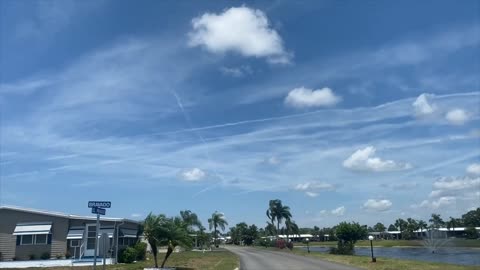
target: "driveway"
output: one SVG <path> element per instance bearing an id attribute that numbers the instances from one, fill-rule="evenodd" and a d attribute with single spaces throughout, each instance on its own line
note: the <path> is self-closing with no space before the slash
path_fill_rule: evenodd
<path id="1" fill-rule="evenodd" d="M 224 248 L 236 254 L 240 257 L 240 270 L 356 270 L 360 269 L 349 266 L 346 266 L 313 258 L 295 255 L 285 252 L 279 252 L 258 248 L 233 246 L 228 245 Z"/>

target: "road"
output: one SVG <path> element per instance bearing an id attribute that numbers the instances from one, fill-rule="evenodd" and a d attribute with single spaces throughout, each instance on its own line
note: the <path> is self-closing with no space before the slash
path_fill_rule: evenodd
<path id="1" fill-rule="evenodd" d="M 233 246 L 229 245 L 224 247 L 240 257 L 240 270 L 356 270 L 360 269 L 349 266 L 346 266 L 321 260 L 319 259 L 300 256 L 285 252 L 274 251 L 258 248 Z"/>

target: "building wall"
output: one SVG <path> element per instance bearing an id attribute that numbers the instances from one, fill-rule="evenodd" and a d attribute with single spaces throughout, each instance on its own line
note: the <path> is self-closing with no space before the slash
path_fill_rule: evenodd
<path id="1" fill-rule="evenodd" d="M 0 209 L 0 251 L 2 254 L 2 260 L 12 260 L 15 256 L 19 259 L 28 259 L 29 254 L 34 254 L 38 259 L 44 251 L 50 252 L 51 257 L 64 256 L 66 252 L 66 238 L 68 231 L 68 220 L 67 218 L 44 215 L 6 209 Z M 51 245 L 27 246 L 16 246 L 16 238 L 13 234 L 16 224 L 23 222 L 52 222 L 52 240 Z"/>

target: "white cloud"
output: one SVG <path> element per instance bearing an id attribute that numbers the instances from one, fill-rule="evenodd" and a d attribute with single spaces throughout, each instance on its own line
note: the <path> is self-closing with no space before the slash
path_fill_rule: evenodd
<path id="1" fill-rule="evenodd" d="M 444 196 L 446 197 L 441 197 L 436 200 L 428 201 L 430 200 L 425 200 L 421 202 L 418 206 L 424 208 L 439 209 L 437 208 L 448 206 L 453 204 L 456 203 L 456 198 L 452 196 Z"/>
<path id="2" fill-rule="evenodd" d="M 453 109 L 448 112 L 445 117 L 448 122 L 454 125 L 462 125 L 469 120 L 469 116 L 468 115 L 464 110 L 460 109 Z"/>
<path id="3" fill-rule="evenodd" d="M 473 163 L 468 166 L 466 170 L 468 174 L 475 175 L 480 175 L 480 163 Z"/>
<path id="4" fill-rule="evenodd" d="M 392 205 L 392 203 L 390 200 L 382 199 L 384 200 L 380 200 L 368 199 L 363 205 L 364 209 L 374 211 L 385 211 L 390 209 Z"/>
<path id="5" fill-rule="evenodd" d="M 143 215 L 144 214 L 137 213 L 133 213 L 132 212 L 131 217 L 136 218 L 142 217 Z"/>
<path id="6" fill-rule="evenodd" d="M 272 29 L 266 16 L 261 10 L 248 8 L 244 6 L 240 7 L 232 7 L 219 14 L 211 13 L 206 13 L 192 20 L 193 29 L 189 34 L 189 46 L 201 46 L 213 53 L 237 52 L 244 56 L 251 57 L 266 57 L 271 63 L 289 63 L 290 57 L 284 49 L 282 39 L 276 31 Z"/>
<path id="7" fill-rule="evenodd" d="M 190 181 L 194 182 L 195 181 L 199 181 L 203 179 L 206 175 L 206 173 L 200 169 L 198 168 L 194 168 L 192 169 L 183 171 L 180 175 L 181 178 L 186 181 Z"/>
<path id="8" fill-rule="evenodd" d="M 290 91 L 285 99 L 285 104 L 292 107 L 299 108 L 303 108 L 328 106 L 332 106 L 336 104 L 341 101 L 341 97 L 337 96 L 333 92 L 330 88 L 324 88 L 315 90 L 303 87 L 299 87 L 294 89 Z"/>
<path id="9" fill-rule="evenodd" d="M 433 97 L 433 95 L 423 93 L 412 103 L 415 113 L 415 115 L 421 117 L 430 115 L 435 112 L 436 108 L 436 106 L 435 105 L 430 103 L 428 99 L 429 97 Z"/>
<path id="10" fill-rule="evenodd" d="M 334 190 L 335 186 L 331 184 L 327 183 L 319 182 L 304 182 L 306 183 L 301 183 L 297 184 L 294 188 L 294 190 L 305 192 L 306 195 L 310 197 L 317 197 L 321 191 L 330 190 Z"/>
<path id="11" fill-rule="evenodd" d="M 442 178 L 434 182 L 433 185 L 434 190 L 431 192 L 430 196 L 433 197 L 445 196 L 447 194 L 451 195 L 455 193 L 459 195 L 469 191 L 476 190 L 480 190 L 480 177 L 473 178 L 467 177 L 462 178 Z"/>
<path id="12" fill-rule="evenodd" d="M 233 77 L 238 78 L 240 78 L 253 73 L 253 72 L 250 66 L 241 66 L 239 67 L 221 67 L 220 70 L 222 73 L 222 74 Z"/>
<path id="13" fill-rule="evenodd" d="M 346 210 L 344 206 L 341 206 L 331 211 L 331 215 L 332 214 L 336 216 L 343 216 Z"/>
<path id="14" fill-rule="evenodd" d="M 327 213 L 327 211 L 326 210 L 322 210 L 318 213 L 320 213 L 320 215 L 326 215 Z"/>
<path id="15" fill-rule="evenodd" d="M 276 165 L 280 163 L 280 160 L 275 156 L 273 156 L 269 158 L 265 161 L 269 164 L 272 165 Z"/>
<path id="16" fill-rule="evenodd" d="M 363 149 L 360 149 L 356 151 L 342 163 L 344 167 L 352 170 L 380 172 L 389 171 L 403 170 L 410 169 L 412 166 L 408 163 L 402 163 L 396 162 L 392 160 L 383 160 L 375 156 L 376 149 L 372 146 L 368 146 Z"/>

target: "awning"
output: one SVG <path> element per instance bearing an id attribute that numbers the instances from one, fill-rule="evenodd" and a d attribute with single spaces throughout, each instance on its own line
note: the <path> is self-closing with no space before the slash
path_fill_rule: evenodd
<path id="1" fill-rule="evenodd" d="M 100 228 L 98 237 L 101 237 L 102 234 L 105 233 L 107 234 L 109 238 L 113 238 L 114 233 L 114 229 L 112 228 L 108 228 L 110 229 L 101 229 Z"/>
<path id="2" fill-rule="evenodd" d="M 51 223 L 40 223 L 42 224 L 36 223 L 38 224 L 30 223 L 20 223 L 16 225 L 13 235 L 33 235 L 50 234 L 51 229 L 52 225 Z"/>
<path id="3" fill-rule="evenodd" d="M 83 229 L 71 229 L 68 231 L 67 238 L 68 239 L 83 239 L 84 231 Z"/>
<path id="4" fill-rule="evenodd" d="M 122 234 L 123 237 L 128 238 L 137 238 L 137 230 L 133 229 L 125 229 L 121 228 L 120 230 Z"/>

